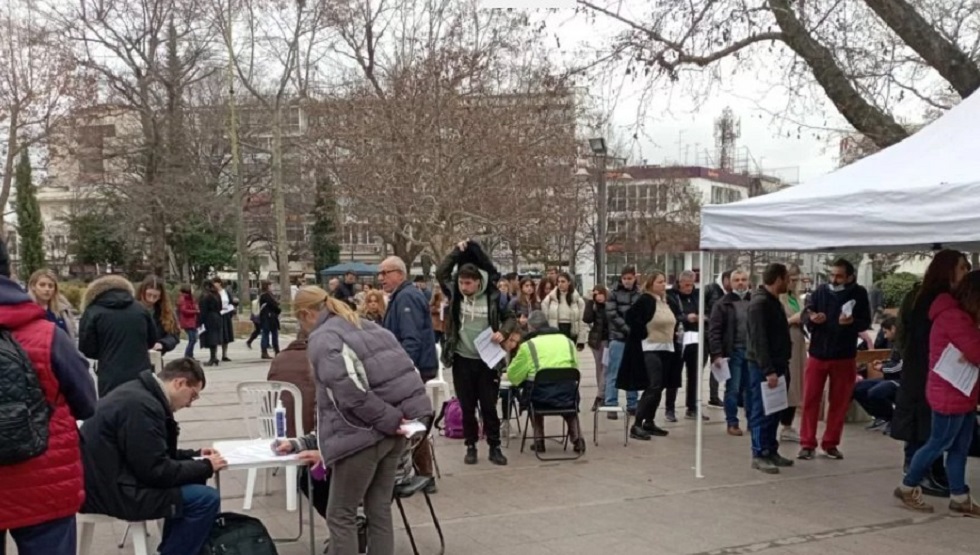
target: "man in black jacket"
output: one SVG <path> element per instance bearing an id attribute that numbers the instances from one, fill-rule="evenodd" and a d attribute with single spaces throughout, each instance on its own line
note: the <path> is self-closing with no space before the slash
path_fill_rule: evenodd
<path id="1" fill-rule="evenodd" d="M 825 384 L 830 380 L 826 424 L 821 444 L 824 453 L 831 459 L 842 459 L 843 455 L 838 448 L 842 435 L 846 414 L 851 402 L 856 378 L 856 358 L 858 335 L 872 327 L 868 292 L 855 282 L 855 270 L 853 265 L 845 259 L 837 259 L 830 268 L 830 283 L 817 289 L 808 297 L 801 319 L 811 336 L 808 359 L 804 374 L 803 407 L 800 435 L 801 449 L 797 458 L 811 460 L 817 446 L 817 424 Z"/>
<path id="2" fill-rule="evenodd" d="M 454 386 L 463 415 L 464 440 L 467 448 L 464 464 L 476 464 L 479 427 L 476 417 L 476 410 L 479 405 L 489 450 L 490 463 L 505 466 L 508 462 L 500 448 L 500 421 L 496 407 L 499 394 L 500 374 L 497 368 L 491 368 L 482 360 L 475 339 L 489 328 L 491 341 L 499 346 L 504 340 L 503 331 L 516 329 L 517 323 L 511 311 L 501 305 L 497 286 L 500 276 L 492 262 L 477 242 L 467 240 L 459 243 L 437 269 L 436 276 L 444 294 L 451 300 L 446 314 L 443 359 L 445 365 L 452 368 Z"/>
<path id="3" fill-rule="evenodd" d="M 714 306 L 722 297 L 731 292 L 731 270 L 726 270 L 721 274 L 720 279 L 721 283 L 713 282 L 706 287 L 705 294 L 705 305 L 703 313 L 705 318 L 710 319 Z M 712 373 L 709 378 L 709 405 L 723 408 L 724 404 L 719 395 L 719 384 Z M 705 328 L 705 332 L 710 333 L 709 325 L 711 321 L 707 321 Z M 706 337 L 701 339 L 706 341 Z"/>
<path id="4" fill-rule="evenodd" d="M 763 275 L 763 284 L 749 302 L 748 311 L 748 325 L 749 339 L 747 350 L 749 380 L 746 390 L 748 416 L 753 460 L 752 467 L 766 473 L 773 474 L 779 473 L 779 468 L 792 466 L 794 462 L 779 455 L 778 450 L 777 432 L 781 411 L 765 412 L 763 401 L 763 388 L 774 389 L 778 387 L 786 388 L 787 382 L 780 383 L 779 379 L 789 380 L 789 365 L 792 344 L 785 310 L 778 296 L 787 292 L 789 279 L 787 268 L 784 264 L 769 264 Z"/>
<path id="5" fill-rule="evenodd" d="M 177 449 L 179 429 L 174 417 L 175 411 L 191 406 L 205 386 L 205 376 L 200 364 L 192 359 L 184 358 L 169 362 L 157 376 L 148 370 L 100 400 L 94 417 L 86 421 L 81 430 L 82 457 L 85 474 L 86 499 L 81 512 L 107 515 L 126 521 L 166 519 L 159 555 L 191 555 L 199 553 L 210 535 L 211 527 L 220 509 L 219 492 L 204 484 L 212 475 L 228 464 L 213 448 L 194 451 Z"/>
<path id="6" fill-rule="evenodd" d="M 149 311 L 136 301 L 133 285 L 124 277 L 115 275 L 106 275 L 92 282 L 86 290 L 83 301 L 84 309 L 79 325 L 78 348 L 87 358 L 97 360 L 96 370 L 99 396 L 104 397 L 115 388 L 135 378 L 144 370 L 153 369 L 148 352 L 158 343 L 157 328 Z"/>
<path id="7" fill-rule="evenodd" d="M 749 277 L 747 272 L 739 270 L 731 274 L 732 291 L 726 295 L 714 305 L 709 322 L 709 348 L 712 364 L 718 364 L 721 359 L 727 359 L 731 375 L 725 385 L 724 403 L 728 434 L 734 436 L 742 436 L 743 432 L 739 426 L 738 409 L 740 405 L 747 407 L 744 401 L 744 386 L 748 381 L 746 350 L 748 342 L 747 327 L 747 310 L 749 302 Z"/>
<path id="8" fill-rule="evenodd" d="M 619 402 L 616 382 L 619 370 L 625 350 L 625 342 L 629 330 L 625 320 L 625 315 L 641 296 L 637 282 L 637 275 L 634 266 L 625 266 L 622 271 L 619 284 L 610 293 L 606 303 L 606 311 L 609 329 L 609 339 L 607 365 L 604 378 L 605 384 L 605 406 L 617 406 Z M 627 408 L 630 414 L 635 414 L 638 398 L 638 392 L 629 390 L 626 394 Z M 618 418 L 617 413 L 609 412 L 606 417 L 613 420 Z"/>
<path id="9" fill-rule="evenodd" d="M 701 339 L 698 335 L 700 314 L 699 305 L 700 300 L 699 291 L 695 286 L 697 275 L 692 271 L 686 270 L 679 275 L 674 287 L 667 292 L 672 297 L 680 311 L 676 316 L 683 326 L 684 336 L 681 343 L 682 361 L 685 371 L 685 404 L 686 408 L 685 419 L 697 419 L 697 390 L 699 386 L 700 370 L 707 360 L 698 361 L 698 352 Z M 667 389 L 665 419 L 669 422 L 677 422 L 675 407 L 678 388 L 672 387 Z M 703 415 L 704 421 L 709 419 Z M 708 354 L 705 348 L 705 357 Z M 715 394 L 717 396 L 717 383 Z"/>

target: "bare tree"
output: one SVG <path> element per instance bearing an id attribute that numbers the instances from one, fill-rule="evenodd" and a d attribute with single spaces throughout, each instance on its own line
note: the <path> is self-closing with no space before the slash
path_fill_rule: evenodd
<path id="1" fill-rule="evenodd" d="M 789 0 L 694 0 L 683 3 L 655 3 L 642 18 L 623 15 L 608 2 L 578 0 L 586 10 L 617 20 L 626 28 L 616 39 L 614 48 L 630 57 L 630 71 L 649 79 L 663 76 L 677 80 L 689 69 L 707 68 L 709 77 L 722 80 L 722 71 L 755 71 L 760 75 L 778 75 L 778 82 L 795 98 L 815 84 L 850 125 L 882 148 L 906 138 L 910 132 L 894 117 L 894 109 L 913 97 L 922 106 L 941 107 L 947 88 L 931 86 L 929 76 L 939 74 L 961 97 L 971 93 L 980 84 L 975 29 L 980 7 L 968 0 L 921 2 L 914 7 L 904 0 L 866 0 L 862 2 L 843 2 L 839 0 L 810 0 L 802 3 Z"/>
<path id="2" fill-rule="evenodd" d="M 72 110 L 94 93 L 94 83 L 75 62 L 62 42 L 61 29 L 36 11 L 32 2 L 21 0 L 7 0 L 0 15 L 0 133 L 0 148 L 3 152 L 2 175 L 0 179 L 0 207 L 5 206 L 9 198 L 15 162 L 22 151 L 44 141 L 53 129 L 62 123 Z M 0 217 L 0 233 L 4 223 Z"/>
<path id="3" fill-rule="evenodd" d="M 474 2 L 449 0 L 372 0 L 335 2 L 327 20 L 339 40 L 335 50 L 347 63 L 344 79 L 316 109 L 320 153 L 334 174 L 345 209 L 366 223 L 409 265 L 425 250 L 439 257 L 463 236 L 500 232 L 505 227 L 534 225 L 525 209 L 540 210 L 540 206 L 520 204 L 527 198 L 533 203 L 537 190 L 558 189 L 554 176 L 561 175 L 564 186 L 570 184 L 574 153 L 575 106 L 570 90 L 554 76 L 542 56 L 538 37 L 519 18 L 498 10 L 479 10 Z"/>

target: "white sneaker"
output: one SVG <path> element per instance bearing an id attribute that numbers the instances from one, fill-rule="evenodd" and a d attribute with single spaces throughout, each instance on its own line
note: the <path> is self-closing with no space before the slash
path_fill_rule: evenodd
<path id="1" fill-rule="evenodd" d="M 791 427 L 783 427 L 780 433 L 779 440 L 782 442 L 789 442 L 800 443 L 800 437 L 798 431 Z"/>

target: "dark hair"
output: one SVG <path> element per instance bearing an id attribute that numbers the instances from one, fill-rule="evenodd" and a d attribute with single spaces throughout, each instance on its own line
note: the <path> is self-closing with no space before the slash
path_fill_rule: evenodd
<path id="1" fill-rule="evenodd" d="M 192 294 L 192 287 L 190 284 L 184 283 L 185 284 L 181 284 L 179 291 L 182 293 L 188 294 Z"/>
<path id="2" fill-rule="evenodd" d="M 966 255 L 960 251 L 949 249 L 944 249 L 935 254 L 926 271 L 916 297 L 916 302 L 922 298 L 933 299 L 941 293 L 950 291 L 957 266 L 961 260 L 966 261 Z"/>
<path id="3" fill-rule="evenodd" d="M 544 277 L 539 281 L 536 292 L 538 300 L 543 302 L 546 296 L 545 289 L 546 284 L 551 286 L 552 291 L 556 285 L 554 281 L 547 277 Z"/>
<path id="4" fill-rule="evenodd" d="M 772 285 L 781 278 L 786 279 L 788 278 L 788 269 L 784 264 L 778 263 L 770 263 L 764 271 L 762 277 L 764 285 Z"/>
<path id="5" fill-rule="evenodd" d="M 608 302 L 609 294 L 608 290 L 604 285 L 598 284 L 593 287 L 593 293 L 592 297 L 594 303 L 595 296 L 600 294 L 604 296 Z"/>
<path id="6" fill-rule="evenodd" d="M 10 278 L 11 276 L 10 259 L 7 247 L 5 241 L 0 240 L 0 276 Z"/>
<path id="7" fill-rule="evenodd" d="M 853 264 L 849 261 L 843 258 L 837 258 L 832 264 L 833 267 L 842 268 L 844 269 L 846 277 L 853 277 L 855 274 L 855 268 Z"/>
<path id="8" fill-rule="evenodd" d="M 351 271 L 347 271 L 344 275 L 345 277 L 350 276 L 358 277 L 357 276 L 357 274 L 355 272 Z"/>
<path id="9" fill-rule="evenodd" d="M 529 277 L 525 277 L 520 280 L 517 294 L 518 304 L 520 307 L 526 306 L 531 310 L 537 300 L 537 292 L 536 288 L 529 298 L 524 292 L 524 286 L 529 283 L 534 285 L 534 281 Z"/>
<path id="10" fill-rule="evenodd" d="M 260 283 L 259 290 L 264 293 L 264 292 L 268 292 L 271 287 L 271 282 L 267 280 L 262 280 Z"/>
<path id="11" fill-rule="evenodd" d="M 573 307 L 573 294 L 575 291 L 575 281 L 569 272 L 565 271 L 561 271 L 558 275 L 558 279 L 564 279 L 569 283 L 569 288 L 566 294 L 566 302 L 569 307 Z M 555 285 L 557 286 L 557 282 Z"/>
<path id="12" fill-rule="evenodd" d="M 631 265 L 626 265 L 628 266 L 624 266 L 621 272 L 620 276 L 632 275 L 636 275 L 637 273 L 635 266 Z"/>
<path id="13" fill-rule="evenodd" d="M 512 281 L 516 279 L 518 279 L 518 274 L 515 272 L 510 272 L 506 274 L 504 274 L 503 279 L 510 281 Z"/>
<path id="14" fill-rule="evenodd" d="M 192 386 L 201 385 L 202 389 L 206 386 L 206 379 L 204 371 L 199 362 L 191 358 L 180 358 L 169 362 L 165 366 L 157 375 L 161 381 L 172 381 L 179 378 L 184 378 Z"/>
<path id="15" fill-rule="evenodd" d="M 962 309 L 968 313 L 975 322 L 980 321 L 980 271 L 971 271 L 966 276 L 954 289 L 953 294 L 959 303 Z"/>
<path id="16" fill-rule="evenodd" d="M 420 275 L 414 278 L 414 282 L 417 283 L 425 283 L 426 281 L 424 276 Z"/>
<path id="17" fill-rule="evenodd" d="M 889 329 L 891 330 L 896 328 L 898 324 L 897 318 L 893 316 L 887 316 L 881 323 L 881 329 Z"/>
<path id="18" fill-rule="evenodd" d="M 477 266 L 471 263 L 466 263 L 461 266 L 458 272 L 457 278 L 471 279 L 478 280 L 482 281 L 482 275 L 479 270 Z"/>
<path id="19" fill-rule="evenodd" d="M 733 272 L 733 270 L 725 270 L 721 275 L 722 282 L 723 281 L 729 279 L 730 279 Z"/>
<path id="20" fill-rule="evenodd" d="M 213 284 L 224 286 L 224 284 L 223 280 L 219 277 L 214 277 L 209 281 Z"/>

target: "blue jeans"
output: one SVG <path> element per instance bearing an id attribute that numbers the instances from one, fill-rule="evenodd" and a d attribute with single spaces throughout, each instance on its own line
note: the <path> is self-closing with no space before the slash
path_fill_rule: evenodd
<path id="1" fill-rule="evenodd" d="M 261 337 L 260 346 L 263 351 L 268 351 L 271 347 L 276 354 L 280 351 L 279 344 L 279 330 L 276 328 L 263 328 L 261 331 Z M 270 342 L 270 335 L 271 337 L 271 345 Z"/>
<path id="2" fill-rule="evenodd" d="M 618 375 L 618 371 L 621 365 L 625 349 L 625 344 L 623 341 L 613 340 L 608 343 L 609 354 L 608 359 L 608 365 L 605 372 L 605 406 L 614 406 L 618 405 L 618 390 L 616 386 L 616 380 Z M 626 396 L 628 409 L 635 410 L 639 396 L 637 391 L 627 391 Z"/>
<path id="3" fill-rule="evenodd" d="M 204 485 L 185 485 L 180 488 L 183 502 L 182 517 L 166 519 L 159 548 L 159 555 L 186 555 L 199 553 L 209 538 L 213 524 L 220 511 L 220 498 L 217 489 Z"/>
<path id="4" fill-rule="evenodd" d="M 185 358 L 194 358 L 194 351 L 196 344 L 198 340 L 198 332 L 196 328 L 192 329 L 186 329 L 184 330 L 188 338 L 187 344 L 185 348 L 184 355 Z"/>
<path id="5" fill-rule="evenodd" d="M 751 447 L 753 457 L 770 457 L 778 453 L 777 429 L 779 424 L 780 411 L 769 415 L 765 414 L 761 391 L 762 384 L 766 382 L 766 377 L 758 366 L 753 362 L 748 362 L 748 369 L 749 375 L 746 390 L 746 400 L 745 404 L 749 429 L 751 437 Z"/>
<path id="6" fill-rule="evenodd" d="M 894 413 L 894 404 L 899 386 L 898 382 L 881 379 L 867 379 L 856 383 L 853 392 L 853 398 L 868 414 L 877 419 L 891 421 Z"/>
<path id="7" fill-rule="evenodd" d="M 9 530 L 20 555 L 76 555 L 77 543 L 76 518 L 73 516 L 62 518 L 30 526 Z M 6 551 L 6 531 L 0 530 L 0 555 L 4 555 Z"/>
<path id="8" fill-rule="evenodd" d="M 744 349 L 737 349 L 732 352 L 728 362 L 731 376 L 726 382 L 725 386 L 724 401 L 724 409 L 727 423 L 729 427 L 739 427 L 738 410 L 738 403 L 740 394 L 744 393 L 743 385 L 748 383 L 749 374 L 746 357 L 746 353 Z M 749 404 L 743 401 L 743 405 L 748 413 Z"/>
<path id="9" fill-rule="evenodd" d="M 933 411 L 929 440 L 917 451 L 913 457 L 903 482 L 906 487 L 917 487 L 926 474 L 930 471 L 934 461 L 946 453 L 946 469 L 951 495 L 963 495 L 970 492 L 965 483 L 965 474 L 968 452 L 973 439 L 976 416 L 974 411 L 965 414 L 945 415 Z"/>

